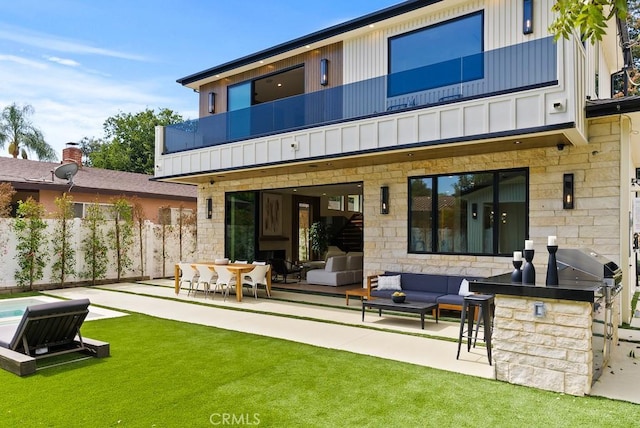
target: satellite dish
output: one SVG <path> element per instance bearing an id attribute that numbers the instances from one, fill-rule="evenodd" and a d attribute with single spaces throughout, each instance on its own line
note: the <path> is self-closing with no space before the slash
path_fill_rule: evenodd
<path id="1" fill-rule="evenodd" d="M 56 177 L 67 180 L 70 186 L 69 191 L 73 186 L 73 178 L 78 171 L 79 167 L 75 162 L 70 162 L 59 166 L 54 169 L 54 173 Z"/>

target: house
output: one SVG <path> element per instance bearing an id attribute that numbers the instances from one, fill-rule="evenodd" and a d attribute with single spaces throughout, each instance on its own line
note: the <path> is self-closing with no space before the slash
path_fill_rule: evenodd
<path id="1" fill-rule="evenodd" d="M 86 206 L 96 203 L 109 207 L 112 197 L 136 197 L 142 206 L 144 219 L 156 223 L 170 222 L 175 223 L 180 212 L 187 213 L 194 212 L 196 208 L 196 186 L 152 181 L 148 175 L 82 166 L 82 154 L 80 148 L 69 143 L 63 150 L 63 163 L 75 162 L 78 166 L 77 171 L 70 181 L 66 178 L 59 178 L 54 171 L 61 167 L 61 163 L 44 162 L 31 160 L 0 157 L 0 182 L 9 182 L 16 191 L 13 201 L 14 210 L 17 206 L 17 201 L 31 197 L 44 205 L 46 214 L 56 212 L 55 199 L 66 193 L 72 196 L 74 203 L 74 216 L 78 218 L 84 217 Z"/>
<path id="2" fill-rule="evenodd" d="M 198 185 L 198 252 L 200 257 L 261 258 L 279 254 L 293 260 L 311 259 L 306 231 L 311 223 L 319 220 L 333 225 L 335 243 L 343 241 L 340 230 L 358 224 L 366 275 L 384 271 L 437 272 L 478 277 L 510 272 L 513 252 L 522 248 L 526 239 L 534 241 L 538 269 L 545 272 L 547 237 L 556 236 L 559 247 L 592 249 L 621 266 L 623 279 L 622 322 L 631 320 L 631 301 L 636 282 L 630 222 L 638 157 L 638 99 L 613 98 L 630 60 L 624 24 L 614 20 L 602 42 L 583 43 L 577 37 L 555 41 L 547 29 L 553 20 L 552 0 L 439 0 L 407 1 L 178 79 L 178 83 L 199 93 L 200 119 L 156 130 L 156 180 Z"/>

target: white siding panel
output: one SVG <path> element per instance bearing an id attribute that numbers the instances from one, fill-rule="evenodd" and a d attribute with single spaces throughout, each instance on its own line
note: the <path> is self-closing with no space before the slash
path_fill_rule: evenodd
<path id="1" fill-rule="evenodd" d="M 434 112 L 431 113 L 421 114 L 418 117 L 419 128 L 418 135 L 418 141 L 430 141 L 437 140 L 439 135 L 440 129 L 438 118 L 438 114 Z"/>
<path id="2" fill-rule="evenodd" d="M 255 144 L 243 144 L 242 147 L 242 163 L 246 165 L 247 164 L 255 164 L 259 162 L 256 162 L 255 151 Z"/>
<path id="3" fill-rule="evenodd" d="M 342 152 L 341 135 L 340 128 L 333 129 L 327 130 L 325 134 L 326 138 L 325 142 L 326 148 L 326 154 L 334 154 Z"/>
<path id="4" fill-rule="evenodd" d="M 257 163 L 261 163 L 260 164 L 268 162 L 268 146 L 266 141 L 259 141 L 255 143 L 255 155 Z"/>
<path id="5" fill-rule="evenodd" d="M 208 151 L 201 151 L 200 154 L 200 162 L 201 162 L 200 166 L 200 170 L 202 170 L 207 171 L 212 169 L 211 166 L 211 162 L 210 155 Z"/>
<path id="6" fill-rule="evenodd" d="M 268 147 L 268 162 L 275 163 L 273 162 L 278 162 L 282 160 L 281 151 L 281 144 L 282 144 L 280 139 L 271 139 L 267 141 Z"/>
<path id="7" fill-rule="evenodd" d="M 440 138 L 443 139 L 453 138 L 457 136 L 461 136 L 461 119 L 460 108 L 442 111 L 440 114 L 440 127 L 441 133 Z"/>
<path id="8" fill-rule="evenodd" d="M 376 127 L 375 123 L 365 123 L 360 126 L 360 142 L 361 150 L 366 150 L 375 149 L 377 146 L 377 138 Z"/>
<path id="9" fill-rule="evenodd" d="M 310 156 L 309 139 L 309 134 L 298 134 L 295 138 L 298 144 L 298 149 L 295 153 L 295 158 L 307 158 Z"/>
<path id="10" fill-rule="evenodd" d="M 220 164 L 221 168 L 229 168 L 233 166 L 232 157 L 232 152 L 231 147 L 224 147 L 220 149 Z"/>
<path id="11" fill-rule="evenodd" d="M 231 156 L 232 166 L 235 167 L 240 167 L 246 164 L 243 161 L 243 146 L 241 145 L 237 145 L 232 147 L 232 152 Z"/>
<path id="12" fill-rule="evenodd" d="M 292 144 L 296 141 L 294 136 L 288 136 L 281 139 L 281 160 L 291 160 L 295 159 L 296 152 L 292 148 Z"/>
<path id="13" fill-rule="evenodd" d="M 411 144 L 417 142 L 417 127 L 416 123 L 417 121 L 415 115 L 411 115 L 411 116 L 398 119 L 397 123 L 397 127 L 398 133 L 397 140 L 399 145 Z"/>
<path id="14" fill-rule="evenodd" d="M 514 129 L 515 126 L 513 112 L 514 112 L 512 100 L 501 100 L 503 101 L 489 103 L 489 132 L 499 132 Z"/>
<path id="15" fill-rule="evenodd" d="M 320 132 L 311 132 L 309 136 L 310 146 L 310 157 L 316 157 L 324 155 L 325 151 L 325 143 L 324 134 L 325 136 L 324 130 Z"/>
<path id="16" fill-rule="evenodd" d="M 342 128 L 342 150 L 345 152 L 354 152 L 359 150 L 359 146 L 358 127 L 356 126 L 350 126 L 348 127 Z"/>
<path id="17" fill-rule="evenodd" d="M 395 121 L 393 120 L 383 120 L 378 123 L 378 147 L 387 147 L 392 146 L 396 144 Z"/>
<path id="18" fill-rule="evenodd" d="M 527 128 L 539 126 L 542 120 L 540 110 L 541 97 L 536 95 L 532 96 L 526 97 L 516 99 L 516 128 Z"/>
<path id="19" fill-rule="evenodd" d="M 210 154 L 210 158 L 211 170 L 214 170 L 221 169 L 221 156 L 219 147 L 211 150 Z"/>
<path id="20" fill-rule="evenodd" d="M 485 133 L 487 132 L 486 121 L 485 105 L 476 105 L 467 107 L 463 108 L 464 122 L 464 135 L 475 135 Z"/>
<path id="21" fill-rule="evenodd" d="M 192 166 L 190 162 L 191 158 L 192 157 L 188 154 L 190 153 L 185 153 L 180 156 L 180 166 L 181 170 L 192 170 Z"/>

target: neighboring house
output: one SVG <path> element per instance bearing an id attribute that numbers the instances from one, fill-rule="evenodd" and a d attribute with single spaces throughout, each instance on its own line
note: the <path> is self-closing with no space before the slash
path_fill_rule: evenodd
<path id="1" fill-rule="evenodd" d="M 80 149 L 70 145 L 63 150 L 63 163 L 76 162 L 80 167 L 69 185 L 68 180 L 55 177 L 54 170 L 62 165 L 57 163 L 0 157 L 0 182 L 9 182 L 17 192 L 13 199 L 14 210 L 18 201 L 31 197 L 43 204 L 49 218 L 56 210 L 55 199 L 66 193 L 73 197 L 74 205 L 74 216 L 80 218 L 84 216 L 87 205 L 97 203 L 109 207 L 112 198 L 123 196 L 129 198 L 135 196 L 142 206 L 145 219 L 155 223 L 169 223 L 169 216 L 174 225 L 181 209 L 184 214 L 193 213 L 196 209 L 196 186 L 152 181 L 148 175 L 80 166 L 82 155 Z"/>
<path id="2" fill-rule="evenodd" d="M 459 275 L 486 276 L 510 272 L 513 251 L 523 249 L 525 239 L 534 240 L 538 270 L 545 276 L 547 236 L 556 235 L 560 247 L 588 247 L 615 261 L 623 271 L 622 319 L 631 320 L 630 303 L 636 284 L 629 221 L 638 156 L 639 103 L 633 99 L 611 99 L 618 91 L 616 78 L 631 60 L 629 50 L 621 48 L 627 28 L 614 20 L 602 42 L 582 43 L 578 38 L 554 40 L 548 29 L 553 19 L 553 0 L 441 1 L 408 1 L 184 77 L 177 82 L 200 93 L 200 119 L 156 130 L 156 180 L 198 184 L 198 257 L 262 258 L 281 253 L 296 261 L 308 254 L 307 225 L 319 219 L 341 228 L 355 216 L 361 221 L 365 276 L 383 271 L 441 272 Z"/>

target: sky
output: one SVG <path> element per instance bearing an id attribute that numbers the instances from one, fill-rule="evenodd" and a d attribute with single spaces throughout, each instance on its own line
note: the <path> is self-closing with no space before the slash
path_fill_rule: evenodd
<path id="1" fill-rule="evenodd" d="M 185 120 L 198 118 L 197 94 L 175 82 L 178 79 L 351 19 L 400 3 L 400 0 L 326 0 L 320 3 L 306 0 L 227 0 L 105 0 L 24 0 L 16 1 L 2 0 L 0 4 L 0 110 L 14 103 L 20 106 L 31 105 L 35 112 L 29 119 L 60 156 L 67 142 L 79 142 L 83 137 L 104 138 L 103 125 L 106 119 L 120 113 L 137 113 L 148 108 L 156 110 L 167 108 L 183 116 Z M 8 142 L 0 151 L 0 156 L 7 156 Z"/>

